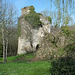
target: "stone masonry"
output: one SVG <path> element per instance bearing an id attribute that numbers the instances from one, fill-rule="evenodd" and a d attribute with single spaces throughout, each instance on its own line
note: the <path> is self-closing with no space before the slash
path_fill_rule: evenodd
<path id="1" fill-rule="evenodd" d="M 39 29 L 33 29 L 29 23 L 25 20 L 24 15 L 25 15 L 29 14 L 29 10 L 30 12 L 29 7 L 24 7 L 24 9 L 23 7 L 21 11 L 22 11 L 21 17 L 20 15 L 19 19 L 19 23 L 21 27 L 21 33 L 18 39 L 18 52 L 16 53 L 20 54 L 24 54 L 24 53 L 36 51 L 39 47 L 40 44 L 42 40 L 45 35 L 45 33 L 50 33 L 50 28 L 51 24 L 50 23 L 47 19 L 48 18 L 43 17 L 45 16 L 39 15 L 40 17 L 40 22 L 41 20 L 43 24 L 42 27 L 37 28 Z"/>

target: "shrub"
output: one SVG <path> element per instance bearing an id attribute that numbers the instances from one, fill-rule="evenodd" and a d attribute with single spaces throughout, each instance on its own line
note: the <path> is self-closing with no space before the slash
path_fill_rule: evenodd
<path id="1" fill-rule="evenodd" d="M 51 75 L 75 75 L 75 59 L 71 57 L 65 57 L 57 59 L 56 59 L 51 62 L 51 66 L 52 66 L 50 69 Z"/>
<path id="2" fill-rule="evenodd" d="M 67 53 L 67 56 L 75 57 L 75 42 L 72 43 L 72 41 L 70 45 L 69 43 L 64 49 Z"/>
<path id="3" fill-rule="evenodd" d="M 71 33 L 69 27 L 70 26 L 62 26 L 61 29 L 63 33 L 65 36 L 69 36 Z"/>

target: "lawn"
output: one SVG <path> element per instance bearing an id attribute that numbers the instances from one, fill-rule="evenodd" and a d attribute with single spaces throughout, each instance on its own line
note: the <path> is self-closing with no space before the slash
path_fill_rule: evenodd
<path id="1" fill-rule="evenodd" d="M 39 61 L 31 62 L 26 59 L 30 59 L 34 58 L 33 54 L 29 54 L 27 55 L 19 55 L 21 56 L 17 55 L 19 56 L 8 57 L 8 62 L 6 63 L 0 63 L 0 75 L 50 75 L 50 70 L 49 72 L 50 67 L 50 63 L 47 61 Z M 15 59 L 17 59 L 19 58 L 25 58 L 22 60 L 18 60 Z M 12 60 L 16 60 L 15 62 Z M 1 57 L 0 60 L 2 61 Z M 24 60 L 25 59 L 27 60 Z"/>

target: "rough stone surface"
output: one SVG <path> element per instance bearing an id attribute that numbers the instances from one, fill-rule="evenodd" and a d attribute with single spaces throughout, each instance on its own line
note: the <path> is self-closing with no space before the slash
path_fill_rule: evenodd
<path id="1" fill-rule="evenodd" d="M 25 13 L 25 15 L 30 13 L 29 12 L 29 10 L 30 12 L 29 7 L 25 8 L 22 8 L 22 13 L 19 19 L 20 22 L 19 23 L 21 27 L 21 33 L 18 39 L 18 52 L 16 53 L 21 54 L 29 52 L 36 51 L 38 49 L 41 42 L 46 33 L 50 33 L 50 28 L 51 24 L 50 23 L 46 18 L 41 15 L 39 15 L 40 17 L 40 22 L 41 20 L 43 24 L 42 27 L 37 28 L 39 29 L 33 29 L 29 23 L 25 20 L 24 15 Z"/>
<path id="2" fill-rule="evenodd" d="M 21 11 L 22 15 L 26 14 L 25 15 L 29 14 L 29 10 L 30 12 L 29 7 L 25 7 L 21 9 Z"/>

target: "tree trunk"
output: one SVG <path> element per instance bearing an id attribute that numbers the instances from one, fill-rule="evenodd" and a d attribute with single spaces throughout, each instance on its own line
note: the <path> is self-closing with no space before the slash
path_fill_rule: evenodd
<path id="1" fill-rule="evenodd" d="M 4 32 L 3 25 L 2 28 L 2 33 L 3 45 L 3 62 L 6 62 L 6 55 L 5 44 Z"/>
<path id="2" fill-rule="evenodd" d="M 7 61 L 7 55 L 8 43 L 8 39 L 7 37 L 6 44 L 6 63 Z"/>

